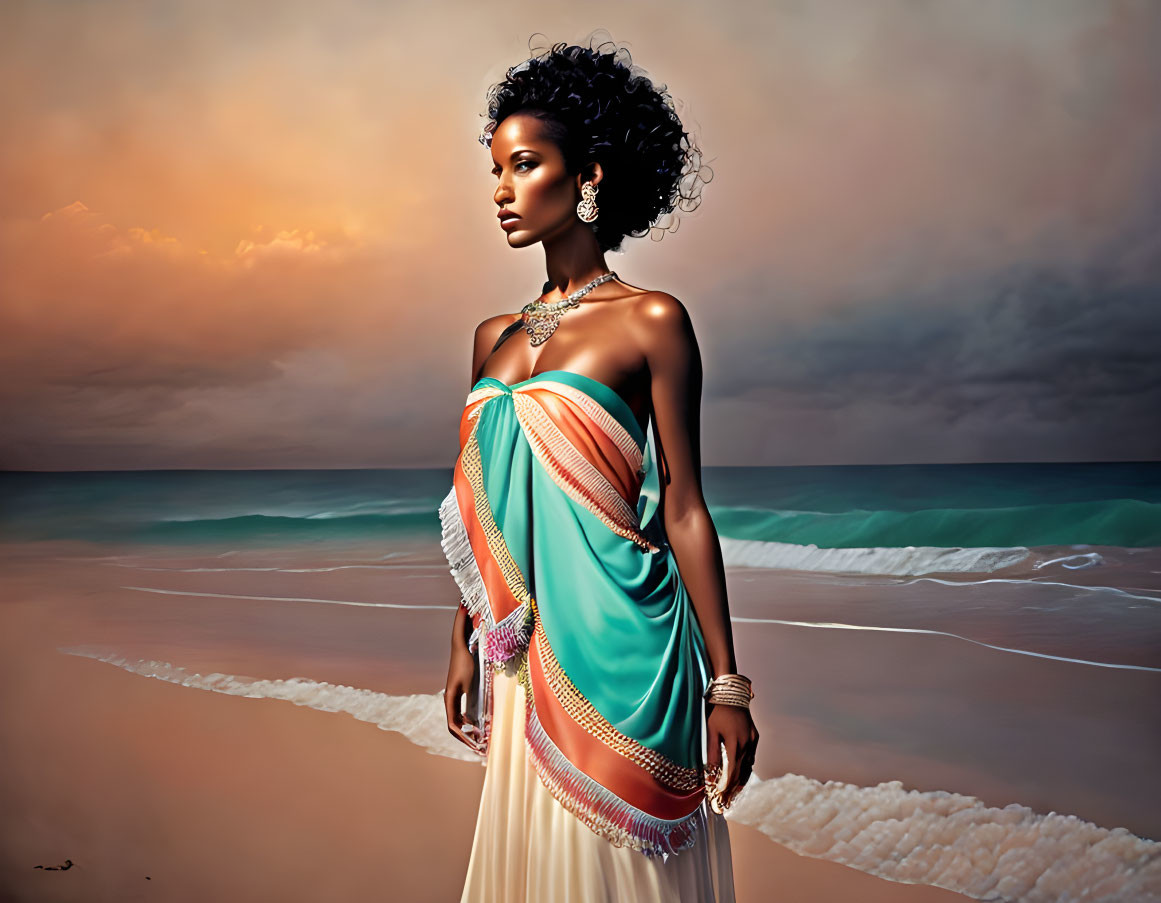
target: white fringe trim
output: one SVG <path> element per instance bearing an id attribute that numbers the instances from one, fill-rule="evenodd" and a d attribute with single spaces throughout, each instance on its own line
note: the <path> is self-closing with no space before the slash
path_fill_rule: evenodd
<path id="1" fill-rule="evenodd" d="M 694 846 L 699 838 L 708 832 L 705 800 L 689 815 L 671 820 L 655 817 L 631 805 L 587 775 L 568 760 L 544 730 L 531 699 L 526 692 L 526 712 L 525 735 L 529 757 L 541 781 L 564 807 L 587 824 L 589 828 L 618 847 L 628 847 L 650 857 L 664 860 Z"/>
<path id="2" fill-rule="evenodd" d="M 450 571 L 460 590 L 463 603 L 471 615 L 481 614 L 488 623 L 491 619 L 491 611 L 486 587 L 474 556 L 466 528 L 460 512 L 456 496 L 455 484 L 440 504 L 439 513 L 442 529 L 441 545 L 449 563 Z"/>

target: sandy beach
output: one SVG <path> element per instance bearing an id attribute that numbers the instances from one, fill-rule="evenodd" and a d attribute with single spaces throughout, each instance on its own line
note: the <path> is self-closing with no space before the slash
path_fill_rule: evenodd
<path id="1" fill-rule="evenodd" d="M 458 901 L 484 772 L 481 766 L 429 754 L 399 735 L 339 714 L 320 712 L 278 700 L 231 697 L 147 679 L 97 661 L 61 654 L 57 646 L 86 639 L 86 618 L 65 615 L 76 603 L 64 595 L 83 592 L 58 569 L 59 595 L 44 587 L 49 574 L 9 561 L 5 567 L 2 640 L 4 789 L 1 878 L 7 899 L 68 901 L 361 900 Z M 745 826 L 731 825 L 738 901 L 788 900 L 937 901 L 963 898 L 942 889 L 889 882 L 848 867 L 797 855 Z M 35 868 L 59 865 L 73 861 L 67 871 Z"/>
<path id="2" fill-rule="evenodd" d="M 4 762 L 0 882 L 9 900 L 459 900 L 483 780 L 483 767 L 431 754 L 395 731 L 278 699 L 231 696 L 149 678 L 106 663 L 58 651 L 77 644 L 110 644 L 144 658 L 164 660 L 202 671 L 288 678 L 297 675 L 392 693 L 429 693 L 442 684 L 448 613 L 402 611 L 404 617 L 437 620 L 418 632 L 424 640 L 390 644 L 382 630 L 383 610 L 146 594 L 125 589 L 144 577 L 98 563 L 11 555 L 3 563 L 2 648 L 3 719 L 0 720 Z M 812 901 L 949 901 L 964 898 L 939 886 L 901 884 L 828 860 L 800 855 L 753 828 L 731 822 L 737 900 L 812 903 Z M 936 778 L 973 783 L 967 768 L 932 761 L 920 752 L 889 751 L 861 760 L 857 744 L 837 749 L 832 739 L 794 718 L 784 694 L 769 691 L 759 720 L 765 746 L 758 770 L 767 779 L 789 770 L 823 779 L 898 779 L 907 787 L 932 787 Z M 191 625 L 217 623 L 227 610 L 242 613 L 228 631 L 235 645 L 209 644 Z M 234 576 L 236 593 L 252 591 L 278 597 L 285 575 Z M 370 585 L 358 570 L 336 581 L 332 575 L 327 595 L 359 600 Z M 758 663 L 753 634 L 739 638 L 739 655 Z M 443 580 L 417 577 L 413 601 Z M 1002 793 L 1006 782 L 975 777 L 976 787 Z M 342 622 L 339 656 L 324 626 Z M 1021 659 L 1025 680 L 1042 666 L 1034 660 Z M 291 635 L 271 635 L 275 623 L 295 625 Z M 896 660 L 902 673 L 924 659 Z M 152 574 L 152 586 L 167 586 L 165 573 Z M 1022 675 L 1005 672 L 1008 685 L 1018 685 Z"/>

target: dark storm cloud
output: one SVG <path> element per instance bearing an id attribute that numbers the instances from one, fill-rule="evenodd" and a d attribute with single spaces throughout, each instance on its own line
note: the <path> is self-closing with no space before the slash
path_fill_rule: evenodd
<path id="1" fill-rule="evenodd" d="M 534 11 L 524 0 L 485 6 L 454 0 L 406 8 L 358 0 L 253 5 L 181 0 L 148 17 L 133 0 L 0 7 L 0 69 L 9 85 L 0 126 L 11 138 L 0 151 L 0 466 L 451 466 L 477 322 L 530 301 L 545 278 L 541 249 L 512 252 L 495 225 L 492 166 L 476 140 L 486 88 L 526 54 L 526 35 L 510 28 Z M 689 303 L 706 359 L 703 460 L 707 464 L 887 463 L 905 461 L 1112 460 L 1158 456 L 1157 319 L 1161 226 L 1160 5 L 1152 0 L 765 2 L 713 7 L 701 0 L 662 7 L 594 1 L 585 9 L 672 91 L 715 173 L 701 206 L 677 236 L 636 242 L 605 262 L 632 284 L 669 291 Z M 587 29 L 552 28 L 551 39 L 578 40 Z M 452 34 L 430 23 L 456 21 Z"/>
<path id="2" fill-rule="evenodd" d="M 1092 432 L 1107 418 L 1136 425 L 1142 446 L 1161 456 L 1161 270 L 1156 281 L 1128 284 L 1106 267 L 1094 266 L 1079 273 L 1065 274 L 1041 268 L 1019 268 L 955 288 L 955 300 L 942 291 L 940 298 L 869 298 L 824 318 L 804 323 L 777 323 L 774 309 L 767 323 L 755 322 L 753 313 L 726 328 L 717 320 L 713 357 L 747 363 L 707 385 L 707 394 L 716 399 L 744 396 L 757 387 L 770 386 L 803 410 L 839 411 L 875 402 L 902 408 L 922 404 L 931 434 L 965 419 L 1057 424 L 1079 435 Z"/>

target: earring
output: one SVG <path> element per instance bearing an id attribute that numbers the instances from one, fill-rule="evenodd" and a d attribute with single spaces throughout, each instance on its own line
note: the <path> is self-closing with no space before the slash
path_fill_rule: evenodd
<path id="1" fill-rule="evenodd" d="M 586 182 L 581 185 L 582 200 L 577 204 L 577 215 L 583 222 L 590 223 L 596 220 L 598 213 L 598 208 L 595 202 L 597 191 L 597 186 L 591 182 Z"/>

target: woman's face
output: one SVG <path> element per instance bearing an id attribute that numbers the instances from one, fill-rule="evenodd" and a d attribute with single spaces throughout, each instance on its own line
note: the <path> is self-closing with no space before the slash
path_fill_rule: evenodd
<path id="1" fill-rule="evenodd" d="M 555 237 L 581 222 L 575 213 L 579 194 L 579 178 L 567 173 L 562 152 L 553 141 L 543 136 L 543 122 L 527 113 L 514 113 L 505 118 L 493 133 L 491 148 L 494 174 L 499 180 L 493 197 L 501 212 L 510 211 L 518 215 L 506 225 L 502 219 L 497 219 L 497 227 L 506 232 L 509 247 L 524 247 Z"/>

